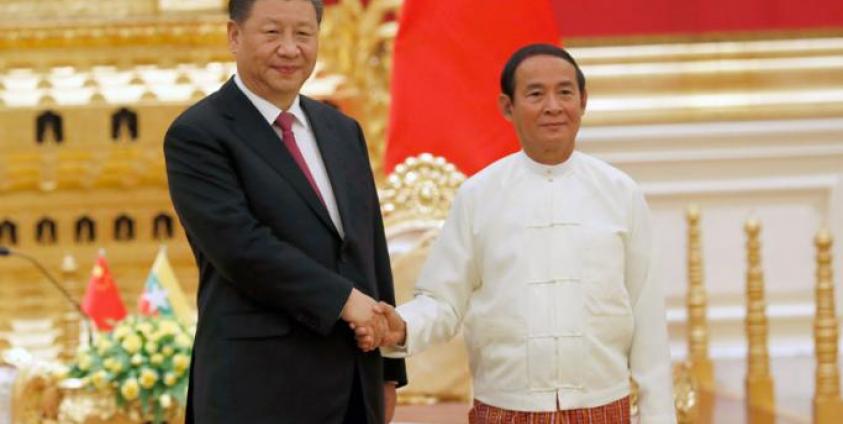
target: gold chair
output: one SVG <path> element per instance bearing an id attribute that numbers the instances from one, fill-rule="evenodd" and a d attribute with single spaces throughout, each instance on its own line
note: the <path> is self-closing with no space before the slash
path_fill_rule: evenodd
<path id="1" fill-rule="evenodd" d="M 385 187 L 380 190 L 380 194 L 387 238 L 395 283 L 396 301 L 400 304 L 411 300 L 416 280 L 430 248 L 438 235 L 454 196 L 465 176 L 443 158 L 423 154 L 408 159 L 397 167 L 387 178 Z M 409 385 L 399 390 L 399 402 L 404 403 L 435 403 L 441 401 L 467 401 L 470 397 L 470 374 L 467 355 L 462 335 L 460 334 L 446 344 L 435 346 L 407 360 Z"/>
<path id="2" fill-rule="evenodd" d="M 63 366 L 57 363 L 39 360 L 24 349 L 16 348 L 4 351 L 0 357 L 0 423 L 27 424 L 38 424 L 46 422 L 56 422 L 61 395 L 57 382 L 63 377 Z"/>

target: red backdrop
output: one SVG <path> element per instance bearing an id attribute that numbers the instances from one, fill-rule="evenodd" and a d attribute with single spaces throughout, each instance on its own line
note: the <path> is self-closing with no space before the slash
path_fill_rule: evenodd
<path id="1" fill-rule="evenodd" d="M 385 165 L 387 172 L 407 157 L 425 152 L 443 156 L 466 173 L 471 174 L 519 147 L 512 126 L 504 121 L 496 107 L 498 75 L 505 60 L 519 46 L 533 42 L 556 42 L 561 38 L 650 35 L 690 35 L 712 33 L 834 29 L 843 31 L 843 0 L 492 0 L 405 0 L 400 20 L 401 25 L 395 47 L 392 88 L 392 102 Z"/>
<path id="2" fill-rule="evenodd" d="M 563 37 L 651 35 L 672 34 L 696 34 L 710 32 L 725 32 L 768 31 L 806 29 L 843 28 L 843 1 L 839 0 L 625 0 L 552 0 L 555 13 Z"/>

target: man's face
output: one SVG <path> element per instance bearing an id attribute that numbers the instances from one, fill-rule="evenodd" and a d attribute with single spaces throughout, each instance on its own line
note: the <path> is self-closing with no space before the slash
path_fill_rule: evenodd
<path id="1" fill-rule="evenodd" d="M 318 47 L 318 33 L 319 27 L 314 7 L 309 0 L 256 0 L 247 19 L 240 23 L 230 22 L 228 27 L 229 43 L 236 60 L 239 75 L 246 85 L 258 95 L 278 105 L 279 101 L 285 108 L 295 96 L 314 69 Z"/>
<path id="2" fill-rule="evenodd" d="M 586 105 L 587 96 L 585 92 L 580 93 L 577 84 L 575 67 L 563 58 L 547 55 L 537 55 L 524 60 L 516 69 L 513 98 L 501 93 L 499 104 L 504 117 L 513 124 L 522 147 L 527 155 L 538 162 L 548 164 L 556 164 L 566 161 L 573 151 L 576 137 Z"/>

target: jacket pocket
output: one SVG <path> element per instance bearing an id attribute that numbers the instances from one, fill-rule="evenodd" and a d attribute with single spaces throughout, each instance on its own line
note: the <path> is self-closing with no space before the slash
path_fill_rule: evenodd
<path id="1" fill-rule="evenodd" d="M 221 328 L 223 336 L 228 339 L 247 339 L 277 337 L 284 336 L 290 333 L 292 329 L 292 325 L 289 319 L 285 316 L 280 314 L 262 313 L 250 313 L 248 314 L 242 314 L 228 315 L 222 318 Z"/>

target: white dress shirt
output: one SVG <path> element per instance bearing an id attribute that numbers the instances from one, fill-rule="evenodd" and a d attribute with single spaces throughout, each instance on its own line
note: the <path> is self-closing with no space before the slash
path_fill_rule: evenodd
<path id="1" fill-rule="evenodd" d="M 295 117 L 292 128 L 297 144 L 318 188 L 330 216 L 341 237 L 344 237 L 344 231 L 332 186 L 313 132 L 309 122 L 300 104 L 300 98 L 297 94 L 288 111 Z M 283 111 L 270 102 L 254 93 L 244 84 L 239 75 L 235 74 L 234 80 L 237 85 L 264 118 L 272 127 L 279 137 L 279 148 L 286 149 L 282 141 L 283 137 L 281 129 L 274 125 L 275 120 Z"/>
<path id="2" fill-rule="evenodd" d="M 564 163 L 549 167 L 533 161 L 521 151 L 498 161 L 463 183 L 441 232 L 422 270 L 416 288 L 416 298 L 397 309 L 407 324 L 406 346 L 381 351 L 386 356 L 403 358 L 456 335 L 462 323 L 470 358 L 475 399 L 497 407 L 516 411 L 549 411 L 596 407 L 629 395 L 629 376 L 633 376 L 640 386 L 639 408 L 642 423 L 675 423 L 662 284 L 656 279 L 648 209 L 641 191 L 627 175 L 595 158 L 576 152 Z"/>

